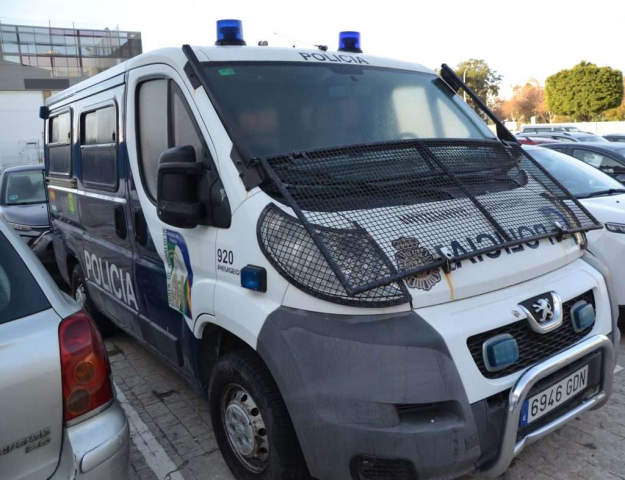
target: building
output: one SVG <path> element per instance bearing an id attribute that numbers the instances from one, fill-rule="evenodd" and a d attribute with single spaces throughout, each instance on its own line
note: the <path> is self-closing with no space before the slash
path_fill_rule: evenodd
<path id="1" fill-rule="evenodd" d="M 4 24 L 0 22 L 0 167 L 11 164 L 37 162 L 42 156 L 43 122 L 38 118 L 39 108 L 48 96 L 142 53 L 142 41 L 140 32 L 112 30 L 75 29 Z"/>

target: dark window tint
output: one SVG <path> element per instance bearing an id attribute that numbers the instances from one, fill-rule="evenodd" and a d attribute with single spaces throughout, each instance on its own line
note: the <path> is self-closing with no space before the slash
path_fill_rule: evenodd
<path id="1" fill-rule="evenodd" d="M 187 103 L 181 90 L 174 82 L 163 79 L 159 79 L 146 82 L 140 85 L 138 95 L 138 118 L 139 154 L 143 183 L 149 195 L 155 200 L 157 192 L 157 180 L 158 164 L 160 156 L 164 151 L 175 146 L 183 146 L 190 145 L 194 147 L 197 161 L 203 158 L 204 144 L 196 123 L 193 119 Z"/>
<path id="2" fill-rule="evenodd" d="M 138 130 L 140 151 L 139 153 L 143 183 L 146 190 L 152 198 L 156 199 L 158 161 L 162 152 L 168 148 L 167 94 L 168 80 L 160 79 L 146 82 L 140 85 L 138 97 Z"/>
<path id="3" fill-rule="evenodd" d="M 83 114 L 81 120 L 81 155 L 82 181 L 89 186 L 111 190 L 116 188 L 117 184 L 116 128 L 116 110 L 114 106 L 104 108 Z"/>
<path id="4" fill-rule="evenodd" d="M 31 274 L 17 253 L 4 235 L 0 233 L 0 270 L 0 324 L 31 315 L 51 307 L 46 298 Z"/>
<path id="5" fill-rule="evenodd" d="M 71 169 L 71 149 L 70 145 L 71 137 L 71 117 L 69 112 L 57 116 L 51 117 L 49 121 L 49 170 L 51 175 L 64 176 L 69 176 Z"/>
<path id="6" fill-rule="evenodd" d="M 605 155 L 587 150 L 581 149 L 573 149 L 573 156 L 596 168 L 606 171 L 611 172 L 616 168 L 620 169 L 624 166 L 619 162 Z"/>

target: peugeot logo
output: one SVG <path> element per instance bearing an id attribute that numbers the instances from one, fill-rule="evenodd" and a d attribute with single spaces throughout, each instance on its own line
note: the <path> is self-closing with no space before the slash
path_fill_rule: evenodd
<path id="1" fill-rule="evenodd" d="M 533 330 L 539 333 L 547 333 L 552 331 L 561 326 L 563 321 L 562 308 L 562 301 L 559 295 L 554 292 L 549 292 L 529 299 L 523 302 L 518 305 L 519 309 L 526 315 L 528 323 Z"/>

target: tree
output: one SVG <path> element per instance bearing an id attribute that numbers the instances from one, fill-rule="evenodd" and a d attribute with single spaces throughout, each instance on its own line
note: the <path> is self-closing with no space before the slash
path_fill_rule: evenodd
<path id="1" fill-rule="evenodd" d="M 513 96 L 508 100 L 504 101 L 501 108 L 503 117 L 511 119 L 517 122 L 522 122 L 526 123 L 530 121 L 532 117 L 537 117 L 540 123 L 548 122 L 551 119 L 545 103 L 545 96 L 544 89 L 537 80 L 532 79 L 522 86 L 515 86 L 513 89 Z"/>
<path id="2" fill-rule="evenodd" d="M 623 100 L 619 107 L 605 111 L 604 116 L 606 121 L 625 121 L 625 94 Z M 623 78 L 624 91 L 625 89 L 625 75 Z"/>
<path id="3" fill-rule="evenodd" d="M 458 76 L 462 79 L 466 79 L 465 83 L 490 107 L 495 105 L 499 92 L 499 86 L 503 77 L 494 70 L 490 68 L 486 61 L 475 59 L 470 59 L 459 64 L 455 70 Z"/>
<path id="4" fill-rule="evenodd" d="M 584 61 L 570 69 L 563 70 L 547 78 L 546 83 L 546 95 L 548 109 L 555 114 L 569 116 L 579 121 L 591 121 L 607 110 L 618 107 L 623 99 L 623 75 L 621 71 L 606 67 L 598 67 L 594 64 Z"/>

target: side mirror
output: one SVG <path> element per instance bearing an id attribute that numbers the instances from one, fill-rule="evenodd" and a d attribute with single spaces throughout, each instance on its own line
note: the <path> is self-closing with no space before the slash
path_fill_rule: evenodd
<path id="1" fill-rule="evenodd" d="M 159 160 L 157 188 L 157 212 L 159 219 L 167 224 L 181 228 L 194 228 L 205 217 L 205 209 L 199 198 L 199 183 L 204 168 L 202 163 L 196 161 L 195 150 L 192 146 L 183 146 L 168 149 L 162 153 Z"/>

